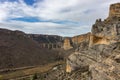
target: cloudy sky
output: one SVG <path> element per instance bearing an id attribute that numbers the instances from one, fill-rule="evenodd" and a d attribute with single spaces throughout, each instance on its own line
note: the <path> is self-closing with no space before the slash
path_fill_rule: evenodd
<path id="1" fill-rule="evenodd" d="M 19 30 L 23 31 L 27 33 L 42 34 L 52 34 L 64 36 L 72 36 L 82 34 L 90 31 L 92 24 L 94 24 L 95 20 L 99 18 L 102 18 L 103 21 L 108 15 L 109 10 L 109 6 L 110 4 L 119 2 L 119 0 L 0 0 L 0 28 L 5 28 L 13 30 Z"/>

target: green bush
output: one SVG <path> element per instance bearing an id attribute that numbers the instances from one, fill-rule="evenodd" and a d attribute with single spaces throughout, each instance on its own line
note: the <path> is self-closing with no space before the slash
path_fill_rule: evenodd
<path id="1" fill-rule="evenodd" d="M 30 80 L 34 80 L 38 79 L 36 72 L 31 78 Z"/>

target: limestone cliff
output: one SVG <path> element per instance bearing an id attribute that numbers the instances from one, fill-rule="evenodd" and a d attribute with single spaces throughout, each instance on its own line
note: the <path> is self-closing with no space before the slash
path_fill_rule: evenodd
<path id="1" fill-rule="evenodd" d="M 111 4 L 110 8 L 109 17 L 114 17 L 115 16 L 120 17 L 120 3 L 115 3 L 117 4 Z"/>
<path id="2" fill-rule="evenodd" d="M 69 45 L 70 43 L 72 44 L 67 46 L 71 47 L 72 46 L 74 48 L 79 47 L 81 43 L 86 41 L 87 42 L 89 43 L 89 47 L 93 45 L 101 44 L 105 44 L 108 45 L 112 43 L 120 41 L 120 35 L 119 37 L 120 33 L 120 26 L 119 28 L 120 24 L 119 25 L 120 17 L 120 3 L 115 3 L 117 4 L 112 4 L 110 7 L 109 14 L 108 18 L 103 21 L 101 19 L 97 19 L 95 23 L 96 24 L 93 24 L 92 28 L 91 33 L 83 34 L 84 35 L 75 36 L 71 38 L 71 42 L 69 41 L 70 42 Z M 66 42 L 65 40 L 64 42 Z"/>
<path id="3" fill-rule="evenodd" d="M 86 41 L 86 42 L 82 39 L 78 39 L 81 40 L 76 42 L 81 42 L 81 44 L 77 47 L 80 49 L 78 49 L 69 56 L 66 63 L 66 72 L 72 73 L 70 72 L 73 72 L 73 74 L 75 70 L 80 70 L 81 73 L 87 72 L 85 71 L 88 70 L 89 74 L 87 79 L 84 80 L 89 80 L 120 80 L 120 46 L 120 3 L 115 3 L 117 4 L 112 4 L 110 7 L 110 12 L 108 18 L 103 21 L 101 19 L 97 19 L 95 23 L 92 27 L 91 34 L 89 36 L 89 40 Z M 75 80 L 77 80 L 76 77 Z"/>
<path id="4" fill-rule="evenodd" d="M 79 46 L 80 43 L 84 42 L 88 42 L 90 38 L 91 33 L 86 33 L 88 34 L 84 34 L 77 36 L 72 37 L 72 40 L 73 46 Z"/>
<path id="5" fill-rule="evenodd" d="M 78 48 L 76 47 L 81 46 L 79 45 L 83 42 L 87 42 L 91 39 L 90 38 L 91 33 L 86 33 L 88 34 L 77 35 L 79 36 L 74 36 L 69 38 L 65 38 L 64 41 L 63 49 L 64 48 L 66 50 L 68 50 L 72 48 Z"/>
<path id="6" fill-rule="evenodd" d="M 68 50 L 72 48 L 73 48 L 71 44 L 71 39 L 69 38 L 65 38 L 64 41 L 64 45 L 63 46 L 64 50 Z"/>
<path id="7" fill-rule="evenodd" d="M 38 43 L 41 48 L 55 49 L 62 48 L 63 46 L 63 37 L 55 35 L 49 35 L 35 34 L 28 34 L 28 37 L 32 38 L 32 39 Z"/>
<path id="8" fill-rule="evenodd" d="M 117 4 L 112 4 L 110 7 L 109 15 L 108 18 L 103 21 L 101 19 L 97 19 L 95 23 L 96 24 L 93 24 L 91 32 L 92 32 L 92 35 L 90 37 L 90 46 L 94 45 L 95 44 L 107 44 L 108 45 L 112 43 L 119 42 L 120 40 L 120 3 L 115 3 Z"/>

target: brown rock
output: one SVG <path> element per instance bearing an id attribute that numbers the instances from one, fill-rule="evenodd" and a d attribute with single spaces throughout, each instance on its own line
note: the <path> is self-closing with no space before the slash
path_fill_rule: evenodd
<path id="1" fill-rule="evenodd" d="M 115 16 L 120 17 L 120 3 L 115 3 L 117 4 L 111 4 L 110 6 L 109 17 L 111 17 Z"/>
<path id="2" fill-rule="evenodd" d="M 67 50 L 71 49 L 72 48 L 78 48 L 76 47 L 81 46 L 79 45 L 83 42 L 89 42 L 91 33 L 86 33 L 88 34 L 84 34 L 76 36 L 69 38 L 65 38 L 64 41 L 64 49 Z"/>
<path id="3" fill-rule="evenodd" d="M 70 38 L 66 38 L 65 37 L 63 46 L 64 50 L 67 50 L 73 48 L 71 45 L 71 43 Z"/>
<path id="4" fill-rule="evenodd" d="M 85 34 L 77 36 L 72 37 L 72 43 L 75 44 L 80 44 L 82 42 L 87 41 L 85 42 L 89 41 L 90 37 L 90 34 L 92 33 L 89 33 Z"/>
<path id="5" fill-rule="evenodd" d="M 85 68 L 88 68 L 89 73 L 90 72 L 88 77 L 89 79 L 90 80 L 120 80 L 120 45 L 120 3 L 115 3 L 117 4 L 112 4 L 110 8 L 110 12 L 109 16 L 106 20 L 102 21 L 101 19 L 97 19 L 95 23 L 92 27 L 92 31 L 90 35 L 89 36 L 89 40 L 87 37 L 81 36 L 83 37 L 74 37 L 72 41 L 75 43 L 75 42 L 80 43 L 78 47 L 76 47 L 80 49 L 70 55 L 67 60 L 67 66 L 70 66 L 65 70 L 68 72 L 73 72 L 78 70 L 78 68 L 81 72 L 82 73 L 86 71 L 87 69 Z M 87 38 L 87 40 L 85 39 Z M 87 47 L 84 47 L 85 46 Z"/>

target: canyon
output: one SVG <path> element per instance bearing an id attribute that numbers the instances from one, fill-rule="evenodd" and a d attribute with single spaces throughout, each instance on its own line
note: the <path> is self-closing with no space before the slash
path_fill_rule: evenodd
<path id="1" fill-rule="evenodd" d="M 47 80 L 120 80 L 120 3 L 114 3 L 116 4 L 111 4 L 109 10 L 109 15 L 105 20 L 99 19 L 98 18 L 92 26 L 91 32 L 71 37 L 64 37 L 55 35 L 51 35 L 31 34 L 27 34 L 23 32 L 19 31 L 13 31 L 5 29 L 0 29 L 0 56 L 3 58 L 0 58 L 0 69 L 11 68 L 16 68 L 28 66 L 34 66 L 43 64 L 47 64 L 55 61 L 59 61 L 63 60 L 64 64 L 58 64 L 53 66 L 53 68 L 43 73 L 37 74 L 38 78 L 35 80 L 42 80 L 40 79 Z M 25 78 L 21 78 L 21 79 L 27 79 Z"/>

